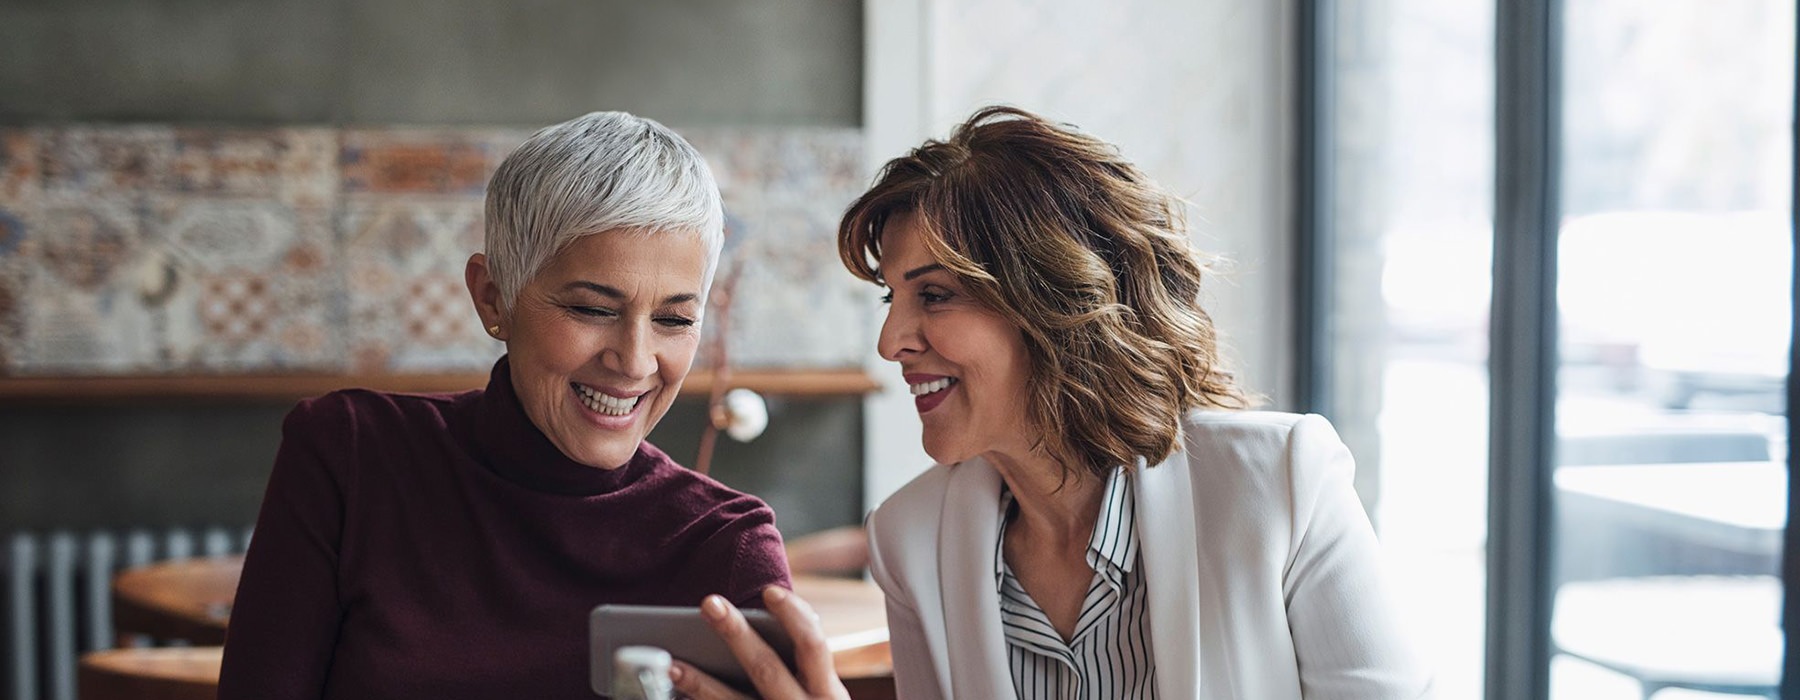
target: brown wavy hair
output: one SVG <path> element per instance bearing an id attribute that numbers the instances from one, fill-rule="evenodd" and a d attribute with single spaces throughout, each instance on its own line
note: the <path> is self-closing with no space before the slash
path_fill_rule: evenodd
<path id="1" fill-rule="evenodd" d="M 907 214 L 917 215 L 926 249 L 980 301 L 1022 330 L 1031 364 L 1028 420 L 1050 440 L 1037 446 L 1062 465 L 1065 479 L 1075 467 L 1102 477 L 1114 465 L 1132 465 L 1139 456 L 1156 465 L 1176 449 L 1183 413 L 1200 407 L 1245 408 L 1252 402 L 1220 367 L 1217 332 L 1198 300 L 1205 266 L 1188 240 L 1178 200 L 1162 191 L 1110 144 L 1014 107 L 996 106 L 981 109 L 943 141 L 931 140 L 883 166 L 873 186 L 849 207 L 839 226 L 840 259 L 857 277 L 881 285 L 881 234 L 887 223 Z"/>

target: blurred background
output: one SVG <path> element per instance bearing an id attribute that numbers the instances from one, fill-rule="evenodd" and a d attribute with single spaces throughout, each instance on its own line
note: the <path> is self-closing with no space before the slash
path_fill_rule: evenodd
<path id="1" fill-rule="evenodd" d="M 994 101 L 1067 121 L 1110 141 L 1188 203 L 1196 247 L 1221 257 L 1206 296 L 1240 379 L 1276 409 L 1325 413 L 1358 456 L 1358 490 L 1379 532 L 1406 620 L 1437 668 L 1440 698 L 1775 698 L 1783 655 L 1781 564 L 1788 509 L 1786 395 L 1792 304 L 1796 15 L 1789 0 L 1363 0 L 1118 0 L 723 0 L 631 1 L 0 0 L 0 537 L 6 538 L 0 698 L 71 698 L 74 655 L 113 644 L 104 582 L 133 562 L 241 550 L 279 439 L 279 420 L 296 399 L 344 386 L 443 391 L 479 387 L 500 347 L 480 332 L 461 286 L 461 263 L 480 245 L 482 188 L 494 165 L 535 128 L 598 109 L 625 110 L 672 125 L 709 157 L 726 197 L 733 289 L 728 337 L 711 339 L 682 400 L 650 438 L 685 464 L 697 457 L 715 367 L 766 398 L 770 424 L 760 438 L 717 443 L 711 473 L 771 502 L 789 539 L 850 525 L 926 466 L 913 407 L 897 374 L 873 354 L 878 292 L 841 271 L 833 243 L 837 218 L 882 163 Z M 1550 329 L 1526 360 L 1550 381 L 1489 360 L 1518 322 Z M 1496 192 L 1539 191 L 1540 227 L 1518 229 Z M 1520 527 L 1542 534 L 1529 567 L 1490 552 Z M 1541 153 L 1515 146 L 1517 105 L 1550 128 Z M 1530 240 L 1542 244 L 1552 277 L 1532 276 L 1504 263 Z M 1553 29 L 1524 42 L 1513 29 L 1535 12 Z M 1490 601 L 1492 587 L 1533 591 L 1522 607 Z M 1541 639 L 1496 633 L 1514 618 L 1544 630 Z M 1525 494 L 1491 490 L 1522 473 L 1539 477 Z M 1492 415 L 1520 391 L 1531 416 Z M 1518 289 L 1538 289 L 1544 305 L 1513 304 Z M 1529 64 L 1551 79 L 1511 81 Z M 1534 459 L 1494 447 L 1525 443 Z"/>

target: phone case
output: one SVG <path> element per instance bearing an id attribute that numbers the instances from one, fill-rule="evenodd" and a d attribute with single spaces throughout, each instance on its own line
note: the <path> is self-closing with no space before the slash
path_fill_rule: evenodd
<path id="1" fill-rule="evenodd" d="M 748 676 L 725 643 L 702 617 L 697 607 L 601 605 L 590 612 L 590 682 L 592 690 L 599 695 L 609 696 L 612 688 L 613 658 L 617 649 L 628 646 L 650 646 L 665 649 L 676 659 L 684 661 L 718 679 L 743 691 L 751 688 Z M 779 622 L 766 610 L 742 609 L 751 626 L 783 660 L 791 670 L 794 666 L 793 644 Z"/>

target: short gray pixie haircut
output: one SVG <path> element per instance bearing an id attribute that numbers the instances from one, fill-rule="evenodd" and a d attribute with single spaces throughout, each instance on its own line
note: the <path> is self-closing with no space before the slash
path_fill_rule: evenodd
<path id="1" fill-rule="evenodd" d="M 582 236 L 612 231 L 643 235 L 699 235 L 708 250 L 704 285 L 709 288 L 723 242 L 722 200 L 713 174 L 700 153 L 678 134 L 653 120 L 615 111 L 597 112 L 539 130 L 505 158 L 489 182 L 485 206 L 485 253 L 504 308 L 510 310 L 520 290 L 556 255 Z"/>

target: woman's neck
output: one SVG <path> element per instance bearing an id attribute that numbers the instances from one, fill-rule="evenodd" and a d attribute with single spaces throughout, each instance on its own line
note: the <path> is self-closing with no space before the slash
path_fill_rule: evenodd
<path id="1" fill-rule="evenodd" d="M 1104 482 L 1085 469 L 1071 469 L 1065 478 L 1062 467 L 1055 461 L 1035 454 L 1025 457 L 990 452 L 988 457 L 1011 491 L 1018 506 L 1018 518 L 1009 529 L 1009 535 L 1024 535 L 1031 541 L 1055 548 L 1085 549 L 1097 519 Z"/>

